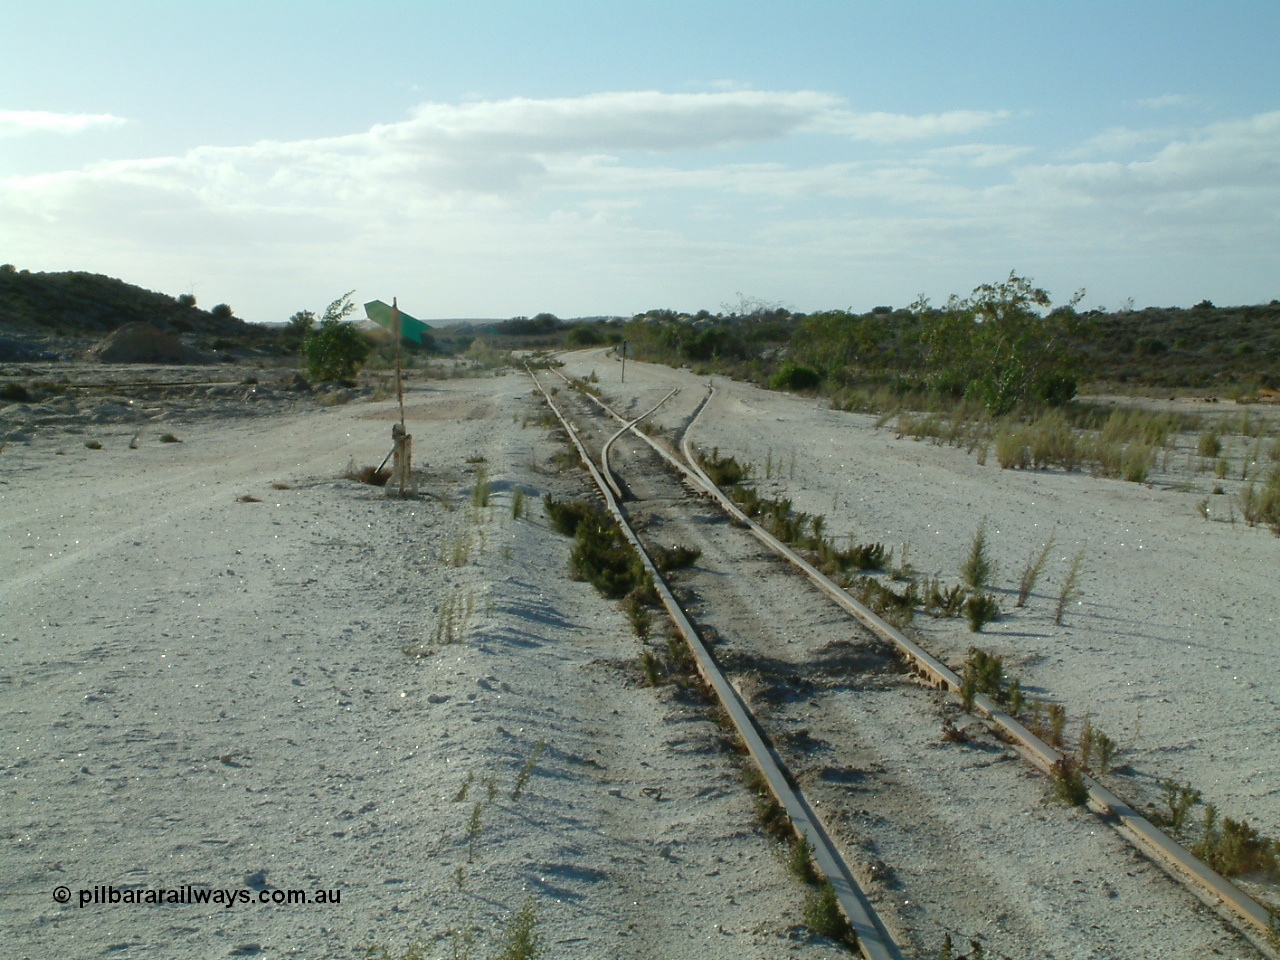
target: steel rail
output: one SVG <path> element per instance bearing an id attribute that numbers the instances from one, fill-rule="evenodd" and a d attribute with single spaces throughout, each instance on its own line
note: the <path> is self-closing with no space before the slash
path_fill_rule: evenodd
<path id="1" fill-rule="evenodd" d="M 1119 797 L 1089 775 L 1082 775 L 1090 797 L 1089 807 L 1122 836 L 1212 908 L 1224 907 L 1249 926 L 1238 929 L 1267 956 L 1280 956 L 1271 944 L 1280 934 L 1280 925 L 1268 910 L 1150 822 Z M 833 601 L 899 648 L 922 676 L 938 688 L 958 693 L 961 680 L 956 673 L 857 600 L 741 511 L 705 473 L 693 452 L 690 433 L 710 404 L 713 388 L 686 425 L 680 446 L 687 465 L 641 431 L 632 432 L 714 498 L 729 515 L 750 530 L 765 545 L 804 572 Z M 984 694 L 975 695 L 975 704 L 1011 738 L 1020 755 L 1047 774 L 1064 756 L 1025 727 Z M 598 398 L 590 397 L 619 422 L 625 420 Z"/>
<path id="2" fill-rule="evenodd" d="M 609 455 L 611 447 L 616 440 L 630 429 L 636 426 L 643 420 L 656 411 L 681 390 L 678 387 L 671 391 L 668 395 L 643 414 L 627 423 L 609 438 L 604 445 L 601 452 L 601 465 L 604 478 L 617 499 L 621 500 L 623 495 L 609 464 Z"/>
<path id="3" fill-rule="evenodd" d="M 622 532 L 639 555 L 667 611 L 693 653 L 700 677 L 712 688 L 780 805 L 784 808 L 797 833 L 808 839 L 816 865 L 831 885 L 857 939 L 858 948 L 865 960 L 903 960 L 903 955 L 883 925 L 840 854 L 825 827 L 804 796 L 771 744 L 766 741 L 749 709 L 720 670 L 635 533 L 608 484 L 592 460 L 575 427 L 557 405 L 529 367 L 525 368 L 568 434 Z"/>
<path id="4" fill-rule="evenodd" d="M 1212 906 L 1223 904 L 1269 939 L 1280 933 L 1270 913 L 1249 895 L 1216 872 L 1092 777 L 1081 775 L 1090 795 L 1090 807 L 1129 841 Z M 860 619 L 876 632 L 894 643 L 920 671 L 938 686 L 959 694 L 961 681 L 955 672 L 862 604 L 739 509 L 707 475 L 693 453 L 690 433 L 709 403 L 694 416 L 683 435 L 681 449 L 690 467 L 699 477 L 701 483 L 733 518 L 747 526 L 758 539 L 803 571 L 824 592 L 840 606 Z M 1064 755 L 1044 742 L 985 694 L 976 694 L 974 703 L 1019 746 L 1021 755 L 1048 774 Z"/>

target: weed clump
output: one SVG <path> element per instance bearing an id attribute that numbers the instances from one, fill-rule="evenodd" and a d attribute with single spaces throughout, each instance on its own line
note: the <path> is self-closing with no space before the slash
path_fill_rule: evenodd
<path id="1" fill-rule="evenodd" d="M 718 486 L 722 487 L 735 485 L 748 478 L 751 472 L 751 465 L 740 464 L 734 456 L 720 457 L 717 446 L 709 457 L 700 457 L 700 463 L 712 481 Z"/>
<path id="2" fill-rule="evenodd" d="M 1053 800 L 1072 806 L 1081 806 L 1087 803 L 1089 795 L 1078 763 L 1070 756 L 1063 756 L 1054 764 L 1051 774 Z"/>
<path id="3" fill-rule="evenodd" d="M 530 755 L 517 772 L 515 783 L 511 795 L 512 800 L 518 799 L 532 774 L 533 770 L 546 748 L 546 740 L 539 739 L 536 743 Z"/>
<path id="4" fill-rule="evenodd" d="M 823 936 L 852 945 L 855 941 L 854 934 L 841 908 L 833 887 L 829 881 L 824 879 L 810 894 L 804 906 L 803 919 L 806 926 Z"/>
<path id="5" fill-rule="evenodd" d="M 530 895 L 520 910 L 504 930 L 502 947 L 498 955 L 498 960 L 536 960 L 539 948 L 539 939 L 536 928 L 537 920 L 533 896 Z"/>
<path id="6" fill-rule="evenodd" d="M 980 632 L 985 624 L 997 619 L 1000 615 L 999 605 L 995 598 L 989 594 L 981 593 L 975 593 L 964 603 L 964 608 L 971 632 Z"/>
<path id="7" fill-rule="evenodd" d="M 471 506 L 478 508 L 488 507 L 491 495 L 491 486 L 489 482 L 487 468 L 482 460 L 476 464 L 475 477 L 471 491 Z"/>
<path id="8" fill-rule="evenodd" d="M 1217 808 L 1212 804 L 1208 804 L 1205 811 L 1201 838 L 1192 848 L 1192 852 L 1219 873 L 1228 876 L 1250 873 L 1264 873 L 1274 880 L 1280 880 L 1280 842 L 1262 835 L 1246 821 L 1236 821 L 1226 818 L 1219 825 Z"/>
<path id="9" fill-rule="evenodd" d="M 1054 623 L 1060 625 L 1067 606 L 1079 599 L 1081 592 L 1079 588 L 1080 573 L 1083 561 L 1084 551 L 1083 546 L 1073 557 L 1069 566 L 1067 574 L 1062 583 L 1056 603 Z"/>
<path id="10" fill-rule="evenodd" d="M 579 524 L 598 513 L 592 505 L 584 500 L 566 501 L 557 501 L 549 494 L 544 497 L 544 508 L 552 529 L 563 535 L 572 537 L 576 534 Z"/>
<path id="11" fill-rule="evenodd" d="M 1002 657 L 993 655 L 976 647 L 971 646 L 961 672 L 961 698 L 966 711 L 972 711 L 977 694 L 984 694 L 1003 706 L 1007 704 L 1012 693 L 1016 692 L 1020 704 L 1021 694 L 1019 681 L 1007 682 Z"/>
<path id="12" fill-rule="evenodd" d="M 678 545 L 669 548 L 665 547 L 659 547 L 653 551 L 653 563 L 661 573 L 666 573 L 672 570 L 685 568 L 694 564 L 701 557 L 701 549 Z"/>
<path id="13" fill-rule="evenodd" d="M 663 667 L 660 657 L 646 647 L 641 650 L 639 658 L 639 663 L 647 685 L 651 687 L 657 687 L 661 685 L 663 680 Z"/>
<path id="14" fill-rule="evenodd" d="M 960 615 L 969 596 L 963 585 L 956 585 L 950 588 L 943 588 L 937 577 L 930 579 L 926 579 L 923 594 L 923 606 L 930 615 L 936 618 L 954 618 Z"/>
<path id="15" fill-rule="evenodd" d="M 382 487 L 386 485 L 391 476 L 391 471 L 387 469 L 382 469 L 372 466 L 362 466 L 358 467 L 352 457 L 348 463 L 343 475 L 347 479 L 370 485 Z M 162 436 L 162 442 L 173 442 L 165 441 Z"/>
<path id="16" fill-rule="evenodd" d="M 610 599 L 621 599 L 634 589 L 643 585 L 648 578 L 640 557 L 616 525 L 605 514 L 596 511 L 592 517 L 578 524 L 569 561 L 571 574 L 574 578 L 588 581 L 604 596 Z"/>
<path id="17" fill-rule="evenodd" d="M 855 598 L 880 616 L 897 626 L 904 626 L 912 620 L 918 600 L 918 589 L 915 583 L 910 584 L 900 593 L 882 584 L 870 577 L 862 576 L 853 581 L 849 586 Z"/>
<path id="18" fill-rule="evenodd" d="M 1180 785 L 1172 779 L 1166 779 L 1160 783 L 1161 797 L 1166 809 L 1157 814 L 1158 821 L 1168 827 L 1176 837 L 1181 837 L 1190 811 L 1201 799 L 1201 793 L 1189 784 Z"/>

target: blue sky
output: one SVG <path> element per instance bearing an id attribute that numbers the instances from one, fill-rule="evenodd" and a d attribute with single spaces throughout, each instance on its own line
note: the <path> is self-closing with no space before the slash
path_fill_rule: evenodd
<path id="1" fill-rule="evenodd" d="M 627 314 L 654 307 L 716 310 L 745 296 L 804 310 L 908 303 L 922 293 L 938 301 L 1018 270 L 1063 299 L 1083 286 L 1086 306 L 1264 302 L 1280 293 L 1280 3 L 1267 3 L 398 3 L 58 2 L 0 2 L 8 43 L 0 69 L 0 260 L 33 270 L 83 269 L 233 307 L 246 320 L 278 321 L 355 287 L 359 300 L 394 296 L 419 317 Z"/>

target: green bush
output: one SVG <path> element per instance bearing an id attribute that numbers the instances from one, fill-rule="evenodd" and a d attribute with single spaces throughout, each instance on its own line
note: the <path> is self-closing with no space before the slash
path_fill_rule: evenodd
<path id="1" fill-rule="evenodd" d="M 585 347 L 598 345 L 604 342 L 604 338 L 596 328 L 586 325 L 579 325 L 570 330 L 567 337 L 568 343 L 572 346 Z"/>
<path id="2" fill-rule="evenodd" d="M 854 934 L 841 909 L 833 887 L 829 881 L 823 880 L 810 894 L 804 906 L 803 918 L 806 925 L 820 935 L 851 944 Z"/>
<path id="3" fill-rule="evenodd" d="M 819 372 L 811 367 L 791 362 L 784 362 L 768 381 L 769 388 L 777 390 L 809 390 L 816 389 L 821 382 L 821 376 Z"/>
<path id="4" fill-rule="evenodd" d="M 353 325 L 337 319 L 327 318 L 304 338 L 300 350 L 307 362 L 308 376 L 314 381 L 331 381 L 352 380 L 359 365 L 367 359 L 370 351 L 369 344 Z"/>
<path id="5" fill-rule="evenodd" d="M 718 486 L 731 486 L 740 482 L 750 476 L 751 470 L 750 465 L 744 466 L 732 456 L 721 458 L 718 453 L 718 447 L 713 449 L 711 457 L 701 457 L 700 462 L 710 479 Z"/>
<path id="6" fill-rule="evenodd" d="M 985 624 L 997 619 L 1000 614 L 1000 608 L 995 598 L 988 594 L 976 593 L 969 597 L 964 606 L 966 616 L 972 632 L 980 632 Z"/>

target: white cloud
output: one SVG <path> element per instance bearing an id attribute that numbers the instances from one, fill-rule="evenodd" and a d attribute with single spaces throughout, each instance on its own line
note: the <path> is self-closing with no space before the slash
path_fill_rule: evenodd
<path id="1" fill-rule="evenodd" d="M 1147 128 L 1137 129 L 1120 126 L 1110 128 L 1086 140 L 1067 155 L 1071 158 L 1076 159 L 1103 154 L 1124 153 L 1162 141 L 1167 141 L 1178 135 L 1178 131 L 1168 128 Z"/>
<path id="2" fill-rule="evenodd" d="M 96 127 L 115 127 L 126 123 L 125 119 L 109 114 L 68 114 L 39 111 L 0 110 L 0 136 L 17 136 L 37 132 L 74 133 Z"/>
<path id="3" fill-rule="evenodd" d="M 1147 109 L 1167 109 L 1193 106 L 1201 102 L 1201 97 L 1177 94 L 1167 94 L 1149 98 L 1141 98 L 1127 102 L 1132 105 Z"/>
<path id="4" fill-rule="evenodd" d="M 996 111 L 956 110 L 937 114 L 909 115 L 880 112 L 860 113 L 845 111 L 829 111 L 814 119 L 812 127 L 845 134 L 855 139 L 883 144 L 935 139 L 968 134 L 991 126 L 1009 118 L 1012 114 L 1006 110 Z"/>
<path id="5" fill-rule="evenodd" d="M 946 163 L 957 163 L 979 168 L 1006 166 L 1024 157 L 1035 149 L 1029 146 L 1008 144 L 970 143 L 932 149 L 926 155 L 928 159 L 935 160 Z"/>

